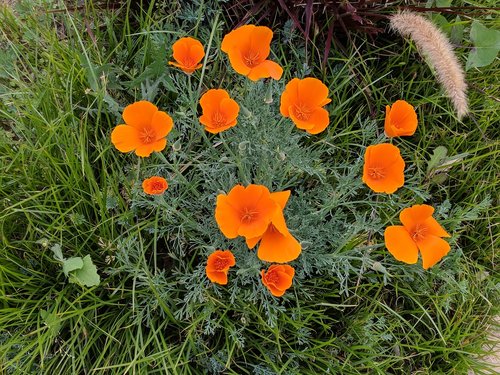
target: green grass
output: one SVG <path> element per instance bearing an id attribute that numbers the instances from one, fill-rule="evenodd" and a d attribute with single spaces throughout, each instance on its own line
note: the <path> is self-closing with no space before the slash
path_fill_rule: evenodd
<path id="1" fill-rule="evenodd" d="M 314 52 L 306 62 L 301 36 L 275 29 L 274 56 L 286 69 L 282 81 L 253 83 L 235 74 L 218 47 L 226 30 L 224 16 L 211 1 L 181 8 L 177 2 L 162 2 L 162 12 L 153 4 L 139 12 L 126 7 L 114 12 L 98 10 L 90 1 L 83 11 L 46 13 L 42 6 L 16 13 L 4 8 L 0 15 L 0 184 L 2 245 L 0 251 L 0 373 L 97 374 L 189 374 L 212 373 L 249 374 L 465 374 L 469 368 L 486 375 L 488 366 L 481 361 L 489 324 L 498 311 L 498 162 L 498 63 L 468 73 L 471 116 L 460 123 L 415 46 L 390 34 L 371 41 L 359 35 L 344 53 L 333 49 L 326 68 L 319 67 Z M 285 211 L 288 225 L 305 249 L 293 264 L 297 272 L 293 288 L 280 300 L 273 298 L 261 285 L 258 274 L 263 266 L 241 240 L 227 241 L 217 228 L 213 215 L 216 195 L 238 183 L 263 183 L 272 190 L 292 189 L 292 195 Z M 361 182 L 362 155 L 366 146 L 383 140 L 384 106 L 402 97 L 417 107 L 419 127 L 415 136 L 396 140 L 407 163 L 405 187 L 392 196 L 372 194 Z M 436 207 L 437 218 L 451 234 L 452 251 L 439 265 L 427 271 L 398 262 L 385 249 L 382 236 L 385 226 L 398 223 L 400 209 L 424 201 Z M 110 130 L 120 122 L 123 106 L 140 99 L 149 99 L 173 116 L 175 124 L 166 150 L 140 162 L 136 156 L 120 154 L 110 143 Z M 330 127 L 319 136 L 308 136 L 279 114 L 279 97 L 288 79 L 313 74 L 330 87 Z M 218 136 L 208 135 L 197 122 L 199 92 L 217 86 L 226 87 L 243 107 L 238 126 Z M 189 78 L 167 66 L 172 42 L 183 35 L 194 35 L 210 48 L 205 69 Z M 89 289 L 68 282 L 49 248 L 60 243 L 65 257 L 91 255 L 101 277 L 101 285 Z M 238 262 L 227 287 L 213 286 L 204 275 L 206 256 L 216 248 L 232 248 Z M 163 197 L 153 199 L 142 195 L 139 182 L 153 174 L 164 175 L 171 185 Z M 427 173 L 427 164 L 436 146 L 446 146 L 449 156 L 462 156 L 448 166 Z M 274 102 L 268 106 L 263 99 L 271 91 Z M 458 48 L 462 61 L 468 49 Z M 491 27 L 493 20 L 481 19 Z"/>

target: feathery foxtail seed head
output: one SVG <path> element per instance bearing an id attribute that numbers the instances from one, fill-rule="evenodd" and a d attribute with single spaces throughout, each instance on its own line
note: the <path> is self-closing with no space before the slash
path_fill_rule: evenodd
<path id="1" fill-rule="evenodd" d="M 465 76 L 462 68 L 447 37 L 429 20 L 415 13 L 408 11 L 403 11 L 390 16 L 390 28 L 399 33 L 404 37 L 410 37 L 421 51 L 428 57 L 430 63 L 436 71 L 437 78 L 442 85 L 447 95 L 451 100 L 455 108 L 458 118 L 462 119 L 469 111 L 466 90 Z"/>

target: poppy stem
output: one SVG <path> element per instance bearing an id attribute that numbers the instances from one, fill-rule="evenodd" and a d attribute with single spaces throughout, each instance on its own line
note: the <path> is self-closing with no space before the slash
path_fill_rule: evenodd
<path id="1" fill-rule="evenodd" d="M 200 78 L 197 91 L 199 97 L 201 93 L 202 89 L 203 80 L 205 73 L 206 67 L 208 60 L 210 50 L 213 40 L 215 32 L 217 28 L 218 23 L 219 13 L 217 13 L 214 20 L 207 47 L 204 60 L 203 59 L 203 64 Z"/>

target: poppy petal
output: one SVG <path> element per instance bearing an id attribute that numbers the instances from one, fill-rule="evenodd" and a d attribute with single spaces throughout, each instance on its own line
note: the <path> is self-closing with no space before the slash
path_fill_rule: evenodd
<path id="1" fill-rule="evenodd" d="M 266 60 L 258 65 L 252 68 L 248 74 L 248 78 L 254 81 L 256 81 L 262 78 L 266 78 L 270 77 L 278 81 L 281 77 L 283 72 L 283 68 L 275 62 L 270 60 Z"/>
<path id="2" fill-rule="evenodd" d="M 417 262 L 418 256 L 418 249 L 416 244 L 411 237 L 407 230 L 402 226 L 390 226 L 385 229 L 384 236 L 385 244 L 389 252 L 398 260 L 409 264 L 413 264 Z"/>
<path id="3" fill-rule="evenodd" d="M 270 52 L 270 44 L 273 37 L 273 33 L 271 29 L 267 27 L 263 26 L 257 26 L 251 31 L 250 42 L 250 49 L 253 51 L 258 53 L 260 59 L 263 61 L 269 56 Z"/>
<path id="4" fill-rule="evenodd" d="M 432 235 L 426 235 L 425 237 L 417 241 L 417 245 L 421 253 L 422 261 L 422 265 L 425 270 L 433 266 L 441 260 L 450 250 L 450 246 L 448 242 L 439 237 Z"/>
<path id="5" fill-rule="evenodd" d="M 231 205 L 227 196 L 222 194 L 217 196 L 217 200 L 215 212 L 215 218 L 218 225 L 220 229 L 225 236 L 230 239 L 238 237 L 238 229 L 240 225 L 240 218 L 237 211 Z M 243 189 L 244 189 L 242 185 L 238 185 Z"/>
<path id="6" fill-rule="evenodd" d="M 139 139 L 139 134 L 137 129 L 131 126 L 125 125 L 117 125 L 113 130 L 111 134 L 111 140 L 113 144 L 119 151 L 124 152 L 129 152 L 136 149 L 137 146 L 141 143 Z"/>
<path id="7" fill-rule="evenodd" d="M 247 66 L 243 58 L 242 53 L 238 50 L 231 50 L 227 53 L 229 58 L 230 62 L 231 65 L 236 72 L 243 75 L 248 75 L 251 70 L 251 68 Z"/>
<path id="8" fill-rule="evenodd" d="M 251 37 L 253 30 L 257 27 L 254 25 L 244 25 L 232 31 L 225 35 L 222 41 L 221 46 L 221 50 L 226 53 L 230 53 L 228 52 L 235 49 L 247 49 L 251 47 Z"/>
<path id="9" fill-rule="evenodd" d="M 286 191 L 275 192 L 271 193 L 271 198 L 278 204 L 282 211 L 284 209 L 287 202 L 291 194 L 291 190 L 284 190 Z"/>
<path id="10" fill-rule="evenodd" d="M 205 55 L 203 45 L 200 43 L 195 43 L 190 46 L 189 51 L 190 58 L 194 61 L 198 62 L 197 63 L 201 61 Z"/>
<path id="11" fill-rule="evenodd" d="M 402 210 L 399 216 L 400 220 L 405 227 L 409 230 L 413 229 L 416 225 L 424 223 L 428 218 L 432 217 L 434 212 L 434 208 L 429 205 L 423 204 L 421 205 L 413 205 L 412 207 L 406 208 Z"/>
<path id="12" fill-rule="evenodd" d="M 212 271 L 206 270 L 206 273 L 208 278 L 211 282 L 216 283 L 222 285 L 227 285 L 228 281 L 227 273 L 222 271 Z"/>
<path id="13" fill-rule="evenodd" d="M 156 139 L 159 140 L 165 137 L 169 134 L 173 127 L 173 121 L 171 117 L 165 112 L 161 111 L 157 111 L 153 116 L 151 121 L 151 125 L 154 130 L 156 135 Z"/>
<path id="14" fill-rule="evenodd" d="M 293 276 L 291 276 L 287 273 L 283 271 L 276 271 L 279 276 L 278 280 L 275 284 L 278 289 L 285 290 L 291 287 L 292 286 Z"/>
<path id="15" fill-rule="evenodd" d="M 430 234 L 440 237 L 451 237 L 449 233 L 432 217 L 430 217 L 424 221 L 423 224 L 426 227 Z"/>
<path id="16" fill-rule="evenodd" d="M 324 105 L 325 100 L 327 99 L 328 93 L 328 87 L 324 84 L 318 79 L 312 77 L 308 77 L 300 80 L 298 91 L 299 89 L 299 101 L 307 105 L 312 108 Z"/>
<path id="17" fill-rule="evenodd" d="M 298 101 L 298 88 L 300 80 L 297 77 L 288 82 L 282 95 L 280 99 L 280 113 L 285 117 L 289 117 L 289 110 L 292 105 Z"/>
<path id="18" fill-rule="evenodd" d="M 252 238 L 248 238 L 246 239 L 246 243 L 249 249 L 251 249 L 256 246 L 257 243 L 261 240 L 262 236 L 257 236 L 259 237 Z"/>
<path id="19" fill-rule="evenodd" d="M 157 143 L 152 143 L 148 144 L 145 144 L 147 145 L 142 144 L 137 147 L 135 151 L 136 155 L 142 157 L 149 157 L 154 150 L 154 145 Z"/>
<path id="20" fill-rule="evenodd" d="M 257 254 L 258 258 L 261 260 L 270 262 L 283 263 L 289 262 L 295 260 L 301 254 L 301 245 L 289 232 L 285 235 L 276 230 L 268 230 L 263 234 Z"/>
<path id="21" fill-rule="evenodd" d="M 306 131 L 311 134 L 317 134 L 325 130 L 329 123 L 329 113 L 326 109 L 322 108 L 318 108 L 312 113 L 310 118 L 309 121 L 315 125 L 311 128 Z"/>
<path id="22" fill-rule="evenodd" d="M 126 106 L 123 112 L 122 116 L 126 124 L 137 128 L 141 128 L 150 124 L 154 114 L 159 110 L 155 105 L 148 101 L 139 101 L 127 106 Z"/>
<path id="23" fill-rule="evenodd" d="M 231 122 L 235 120 L 238 116 L 238 115 L 240 108 L 236 101 L 228 97 L 228 98 L 223 99 L 220 103 L 220 110 L 221 114 L 225 117 L 228 122 Z"/>
<path id="24" fill-rule="evenodd" d="M 307 121 L 299 119 L 295 114 L 292 106 L 291 105 L 288 111 L 289 112 L 289 116 L 295 125 L 300 129 L 304 130 L 308 130 L 314 128 L 315 124 L 311 123 L 308 119 Z"/>

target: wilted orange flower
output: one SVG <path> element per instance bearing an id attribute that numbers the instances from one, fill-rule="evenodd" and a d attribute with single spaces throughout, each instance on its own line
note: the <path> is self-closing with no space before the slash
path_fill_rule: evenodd
<path id="1" fill-rule="evenodd" d="M 434 208 L 428 205 L 422 205 L 415 205 L 409 208 L 404 209 L 400 214 L 400 220 L 404 226 L 391 226 L 387 227 L 384 233 L 386 247 L 389 251 L 396 259 L 412 265 L 417 262 L 418 254 L 420 250 L 424 269 L 430 268 L 442 259 L 450 251 L 450 245 L 440 237 L 451 237 L 432 216 Z"/>
<path id="2" fill-rule="evenodd" d="M 292 261 L 300 255 L 301 251 L 301 245 L 290 233 L 287 227 L 283 213 L 284 208 L 290 195 L 290 190 L 286 191 L 271 193 L 271 198 L 278 204 L 279 208 L 275 212 L 267 229 L 263 235 L 253 238 L 247 238 L 246 242 L 250 250 L 261 240 L 257 254 L 258 258 L 264 261 L 271 262 L 284 263 Z"/>
<path id="3" fill-rule="evenodd" d="M 222 89 L 210 89 L 200 98 L 200 104 L 202 108 L 202 115 L 199 119 L 202 124 L 204 125 L 206 130 L 211 133 L 218 133 L 236 125 L 239 111 L 239 106 L 234 100 L 230 98 L 228 92 Z"/>
<path id="4" fill-rule="evenodd" d="M 142 186 L 144 193 L 151 195 L 159 195 L 163 194 L 168 187 L 168 184 L 166 180 L 162 177 L 157 176 L 153 176 L 143 181 Z"/>
<path id="5" fill-rule="evenodd" d="M 125 107 L 122 116 L 126 124 L 119 125 L 114 128 L 111 134 L 111 141 L 118 150 L 122 152 L 127 152 L 135 150 L 136 156 L 149 157 L 153 151 L 162 151 L 165 147 L 167 142 L 166 137 L 173 127 L 173 122 L 171 117 L 166 113 L 158 110 L 156 106 L 147 101 L 139 101 Z"/>
<path id="6" fill-rule="evenodd" d="M 409 136 L 413 135 L 415 132 L 418 124 L 417 115 L 413 106 L 403 100 L 398 100 L 391 106 L 386 105 L 385 128 L 384 126 L 385 133 L 388 137 Z"/>
<path id="7" fill-rule="evenodd" d="M 260 185 L 250 184 L 246 188 L 240 185 L 235 185 L 227 195 L 223 194 L 218 195 L 215 212 L 215 218 L 218 225 L 223 234 L 228 238 L 235 238 L 240 235 L 246 238 L 254 238 L 263 235 L 267 229 L 270 222 L 278 206 L 271 197 L 269 190 L 264 186 Z"/>
<path id="8" fill-rule="evenodd" d="M 293 267 L 288 265 L 284 265 L 272 264 L 267 271 L 261 270 L 261 275 L 263 284 L 270 290 L 271 294 L 277 297 L 281 297 L 287 289 L 291 287 L 295 271 Z"/>
<path id="9" fill-rule="evenodd" d="M 221 46 L 223 52 L 227 53 L 231 64 L 234 70 L 238 73 L 246 76 L 253 81 L 257 81 L 258 79 L 271 77 L 277 81 L 281 78 L 283 71 L 282 67 L 274 61 L 267 60 L 270 53 L 270 45 L 273 35 L 272 30 L 265 26 L 245 25 L 232 31 L 224 36 Z"/>
<path id="10" fill-rule="evenodd" d="M 190 74 L 195 70 L 202 67 L 201 61 L 205 55 L 203 45 L 197 40 L 193 38 L 189 37 L 184 37 L 175 42 L 172 47 L 173 51 L 173 58 L 177 61 L 173 62 L 169 62 L 169 64 L 177 67 L 184 71 L 185 73 Z"/>
<path id="11" fill-rule="evenodd" d="M 223 285 L 226 285 L 228 281 L 227 275 L 230 267 L 234 266 L 236 264 L 235 259 L 231 251 L 227 250 L 217 250 L 208 256 L 206 270 L 207 277 L 208 277 L 210 281 Z"/>
<path id="12" fill-rule="evenodd" d="M 404 185 L 404 171 L 405 163 L 400 154 L 399 148 L 391 144 L 385 143 L 376 145 L 368 146 L 365 152 L 364 159 L 364 163 L 362 180 L 366 184 L 374 191 L 378 193 L 384 192 L 388 194 L 394 193 L 396 190 Z"/>
<path id="13" fill-rule="evenodd" d="M 328 88 L 319 80 L 315 78 L 309 77 L 302 79 L 295 78 L 288 82 L 281 96 L 280 111 L 283 116 L 291 118 L 297 127 L 306 131 L 311 134 L 317 134 L 325 130 L 329 123 L 329 114 L 327 110 L 322 107 L 332 101 L 328 97 Z"/>

